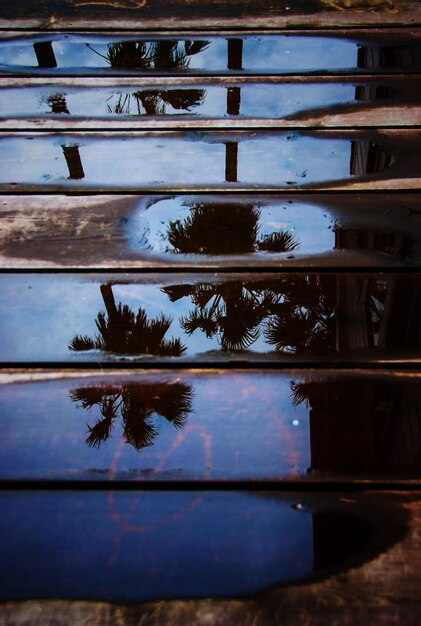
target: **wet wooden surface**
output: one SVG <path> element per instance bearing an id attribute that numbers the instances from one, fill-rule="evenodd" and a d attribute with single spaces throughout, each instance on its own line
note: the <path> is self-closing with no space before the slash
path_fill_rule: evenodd
<path id="1" fill-rule="evenodd" d="M 152 626 L 192 623 L 224 623 L 269 626 L 275 623 L 292 625 L 304 622 L 315 625 L 338 623 L 356 626 L 367 620 L 381 624 L 405 623 L 415 626 L 419 623 L 420 604 L 419 556 L 421 547 L 419 529 L 421 518 L 419 495 L 368 492 L 359 494 L 339 493 L 315 497 L 305 492 L 291 493 L 291 501 L 306 506 L 316 506 L 365 513 L 371 509 L 371 515 L 384 531 L 377 536 L 377 549 L 382 545 L 381 554 L 372 554 L 371 560 L 362 566 L 355 562 L 345 570 L 331 574 L 327 579 L 279 588 L 247 601 L 239 599 L 223 600 L 167 601 L 128 606 L 119 606 L 99 602 L 51 600 L 2 604 L 1 614 L 2 624 L 68 624 L 81 623 L 104 624 L 140 624 Z M 392 539 L 392 545 L 386 546 Z"/>
<path id="2" fill-rule="evenodd" d="M 90 196 L 38 195 L 2 196 L 0 206 L 0 263 L 2 268 L 134 268 L 265 268 L 269 267 L 302 268 L 338 267 L 419 268 L 421 261 L 421 242 L 420 238 L 421 202 L 418 194 L 309 194 L 298 197 L 294 194 L 248 195 L 194 195 L 174 196 L 94 195 Z M 285 240 L 271 251 L 267 243 L 282 235 Z M 178 221 L 184 238 L 177 239 L 174 224 Z"/>
<path id="3" fill-rule="evenodd" d="M 4 154 L 4 168 L 0 175 L 0 192 L 50 192 L 65 191 L 82 192 L 148 191 L 187 192 L 226 191 L 328 190 L 409 190 L 421 188 L 419 173 L 420 161 L 421 130 L 377 130 L 368 131 L 340 130 L 224 132 L 220 131 L 176 132 L 166 131 L 126 133 L 35 133 L 0 133 L 0 146 Z M 319 159 L 313 159 L 316 151 Z"/>
<path id="4" fill-rule="evenodd" d="M 410 90 L 405 76 L 385 76 L 381 78 L 366 75 L 359 77 L 345 75 L 338 78 L 327 76 L 316 78 L 310 76 L 276 77 L 207 77 L 201 80 L 196 77 L 181 76 L 176 79 L 145 78 L 3 78 L 0 82 L 0 116 L 3 130 L 44 130 L 113 129 L 141 129 L 202 128 L 207 127 L 228 129 L 245 128 L 331 128 L 349 126 L 358 127 L 411 127 L 420 123 L 420 98 L 421 84 L 417 77 L 412 78 Z M 146 98 L 153 96 L 161 105 L 152 111 L 148 108 Z"/>
<path id="5" fill-rule="evenodd" d="M 152 370 L 93 372 L 89 370 L 38 372 L 32 375 L 20 370 L 3 373 L 0 386 L 0 407 L 2 418 L 0 426 L 0 485 L 6 486 L 10 480 L 29 489 L 40 481 L 59 482 L 62 487 L 75 486 L 79 481 L 120 485 L 127 481 L 134 487 L 176 484 L 221 487 L 241 486 L 247 489 L 250 480 L 267 486 L 296 485 L 323 488 L 327 482 L 347 487 L 363 486 L 366 481 L 408 487 L 419 484 L 421 473 L 419 450 L 421 438 L 421 417 L 414 408 L 421 404 L 420 373 L 404 371 L 325 370 L 208 370 Z"/>
<path id="6" fill-rule="evenodd" d="M 0 23 L 0 217 L 0 406 L 2 533 L 0 553 L 4 571 L 1 587 L 0 624 L 225 624 L 263 626 L 278 624 L 419 624 L 421 612 L 420 544 L 420 256 L 420 3 L 400 0 L 302 0 L 298 2 L 172 2 L 163 3 L 49 1 L 36 4 L 3 2 Z M 197 587 L 204 561 L 210 576 Z"/>
<path id="7" fill-rule="evenodd" d="M 289 363 L 368 363 L 420 363 L 420 344 L 419 325 L 421 301 L 421 285 L 418 273 L 384 274 L 372 272 L 301 273 L 219 273 L 190 275 L 186 273 L 118 274 L 4 274 L 0 276 L 1 292 L 0 308 L 1 334 L 0 362 L 5 366 L 12 363 L 31 363 L 54 364 L 91 363 L 94 367 L 101 363 L 162 364 L 173 366 L 177 363 L 205 364 L 210 363 L 276 363 L 284 366 Z"/>

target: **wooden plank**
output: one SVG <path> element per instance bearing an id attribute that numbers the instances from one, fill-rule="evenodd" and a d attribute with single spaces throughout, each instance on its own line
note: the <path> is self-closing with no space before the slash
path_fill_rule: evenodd
<path id="1" fill-rule="evenodd" d="M 282 267 L 310 268 L 331 267 L 421 267 L 421 198 L 416 194 L 372 194 L 368 195 L 308 194 L 302 197 L 287 195 L 253 195 L 152 196 L 63 196 L 0 196 L 0 268 L 171 268 L 184 267 L 210 269 L 238 266 L 243 268 Z"/>
<path id="2" fill-rule="evenodd" d="M 420 353 L 421 286 L 419 274 L 339 273 L 229 274 L 92 274 L 1 274 L 0 322 L 1 336 L 0 360 L 3 366 L 14 363 L 77 364 L 119 363 L 169 365 L 190 363 L 202 366 L 207 363 L 271 363 L 281 365 L 299 363 L 351 364 L 420 363 Z"/>
<path id="3" fill-rule="evenodd" d="M 303 522 L 310 513 L 313 517 L 312 533 L 313 557 L 319 565 L 325 564 L 324 570 L 306 583 L 283 586 L 249 598 L 223 599 L 168 600 L 117 606 L 106 602 L 51 600 L 34 600 L 30 602 L 11 602 L 0 604 L 0 615 L 4 625 L 19 622 L 22 626 L 68 624 L 83 620 L 110 626 L 117 622 L 123 626 L 140 623 L 146 626 L 176 626 L 203 621 L 220 621 L 238 626 L 296 625 L 301 619 L 311 626 L 320 626 L 327 621 L 357 626 L 367 619 L 377 624 L 405 623 L 415 626 L 420 614 L 420 586 L 419 565 L 420 543 L 419 528 L 421 507 L 419 494 L 380 494 L 376 493 L 316 495 L 302 492 L 285 496 L 262 492 L 262 496 L 248 496 L 256 505 L 250 507 L 251 521 L 258 522 L 259 512 L 272 505 L 274 511 L 266 518 L 275 521 L 277 511 L 289 504 L 298 521 L 285 533 L 276 531 L 284 528 L 282 522 L 271 525 L 272 531 L 253 536 L 241 555 L 246 554 L 255 541 L 263 542 L 267 536 L 277 548 L 281 537 L 287 537 L 291 545 Z M 19 538 L 26 543 L 29 535 L 21 531 L 24 517 L 32 522 L 32 536 L 39 536 L 39 524 L 35 524 L 49 504 L 49 516 L 62 512 L 63 520 L 48 545 L 57 578 L 53 584 L 57 586 L 67 571 L 76 569 L 82 560 L 65 558 L 62 551 L 78 528 L 80 540 L 72 544 L 72 553 L 81 557 L 80 548 L 85 546 L 90 555 L 98 548 L 102 536 L 118 537 L 117 547 L 129 543 L 129 549 L 118 552 L 114 541 L 102 541 L 103 552 L 110 554 L 115 550 L 118 557 L 100 560 L 111 575 L 117 567 L 119 580 L 111 591 L 115 597 L 120 589 L 121 577 L 121 559 L 136 559 L 136 564 L 130 562 L 135 573 L 126 583 L 127 590 L 142 589 L 145 571 L 144 558 L 153 549 L 153 563 L 158 562 L 164 548 L 175 532 L 178 520 L 138 533 L 129 523 L 141 515 L 143 498 L 132 494 L 135 506 L 132 518 L 128 517 L 129 494 L 112 496 L 102 519 L 97 516 L 104 510 L 102 494 L 86 494 L 85 499 L 73 493 L 73 508 L 71 494 L 23 494 L 16 494 L 12 504 L 18 511 L 27 510 L 27 516 L 15 517 Z M 234 524 L 228 497 L 226 515 L 221 517 L 217 504 L 224 500 L 215 496 L 213 509 L 206 494 L 194 508 L 191 504 L 195 494 L 190 494 L 189 505 L 178 522 L 178 537 L 184 528 L 186 535 L 191 523 L 210 508 L 210 520 L 214 519 L 212 511 L 227 522 L 226 534 L 235 526 L 247 536 L 240 496 L 231 493 L 232 501 L 238 503 L 236 524 Z M 328 558 L 336 548 L 342 556 L 351 536 L 356 553 L 354 559 L 350 553 L 343 571 L 332 571 L 332 560 Z M 72 590 L 81 578 L 82 574 L 70 576 L 61 597 Z M 95 568 L 95 574 L 84 589 L 92 593 L 102 579 Z M 3 519 L 11 519 L 12 494 L 6 494 L 2 500 L 7 504 Z M 160 580 L 173 580 L 174 570 L 167 561 Z M 341 522 L 349 533 L 338 550 Z M 17 549 L 5 532 L 3 542 L 8 541 L 7 556 Z M 63 538 L 59 568 L 55 568 L 59 538 Z M 15 559 L 8 570 L 16 579 L 17 567 Z M 368 531 L 371 536 L 371 546 L 362 547 Z M 145 550 L 134 550 L 133 545 L 145 544 Z M 192 536 L 207 523 L 192 528 Z M 172 503 L 177 495 L 164 493 Z M 253 572 L 257 566 L 258 557 L 253 556 Z M 24 559 L 29 558 L 34 548 L 25 552 Z M 109 531 L 114 516 L 114 534 Z M 31 579 L 42 582 L 45 578 L 38 576 Z M 29 566 L 35 571 L 35 560 Z M 352 518 L 357 525 L 347 524 Z M 332 518 L 323 514 L 332 511 Z M 46 560 L 39 559 L 39 567 Z M 215 548 L 221 544 L 215 541 Z"/>
<path id="4" fill-rule="evenodd" d="M 206 32 L 199 34 L 177 34 L 177 40 L 170 35 L 118 35 L 110 33 L 105 35 L 32 33 L 26 36 L 14 32 L 0 38 L 0 70 L 2 75 L 56 76 L 157 75 L 266 75 L 279 74 L 283 75 L 306 74 L 316 75 L 337 74 L 410 74 L 419 73 L 421 66 L 420 30 L 405 30 L 369 32 L 361 31 L 341 33 L 332 30 L 319 33 L 302 32 L 283 34 L 229 35 L 216 37 Z"/>
<path id="5" fill-rule="evenodd" d="M 64 191 L 83 192 L 178 191 L 221 191 L 332 189 L 340 190 L 361 189 L 421 189 L 419 170 L 421 130 L 344 131 L 330 130 L 305 132 L 287 131 L 224 132 L 212 131 L 189 133 L 165 131 L 123 133 L 104 132 L 56 133 L 0 133 L 0 146 L 3 152 L 3 170 L 0 174 L 0 192 L 56 192 Z"/>
<path id="6" fill-rule="evenodd" d="M 187 28 L 234 28 L 248 29 L 255 28 L 291 28 L 303 26 L 315 28 L 331 27 L 375 27 L 381 25 L 420 25 L 421 19 L 419 3 L 415 0 L 297 0 L 293 3 L 288 1 L 260 0 L 231 2 L 216 0 L 208 1 L 205 6 L 198 0 L 173 0 L 165 3 L 165 27 L 174 29 Z M 106 28 L 112 26 L 121 29 L 146 29 L 162 27 L 162 5 L 142 0 L 45 0 L 37 3 L 36 11 L 28 0 L 14 3 L 10 0 L 5 0 L 2 6 L 2 19 L 0 23 L 1 28 L 29 28 L 64 29 Z"/>
<path id="7" fill-rule="evenodd" d="M 4 78 L 0 80 L 0 118 L 3 130 L 33 129 L 50 131 L 55 129 L 68 130 L 89 129 L 97 130 L 103 128 L 119 130 L 129 129 L 200 128 L 211 119 L 213 128 L 269 128 L 308 127 L 331 128 L 348 126 L 359 127 L 393 127 L 416 126 L 421 124 L 421 82 L 419 78 L 366 77 L 359 79 L 349 76 L 340 79 L 305 77 L 273 77 L 266 79 L 261 77 L 209 78 L 204 81 L 197 78 L 185 77 L 176 80 L 155 78 L 111 79 L 76 78 L 72 79 L 28 79 Z"/>
<path id="8" fill-rule="evenodd" d="M 7 373 L 2 375 L 0 386 L 0 453 L 0 481 L 3 486 L 9 481 L 25 482 L 29 488 L 39 481 L 68 481 L 82 489 L 85 481 L 129 482 L 139 488 L 146 482 L 216 481 L 221 488 L 232 482 L 265 481 L 275 484 L 295 482 L 304 488 L 307 483 L 315 483 L 322 489 L 331 482 L 356 485 L 379 480 L 393 484 L 421 484 L 421 373 L 325 370 L 250 371 L 232 370 L 178 371 L 94 372 L 76 370 L 68 372 Z"/>

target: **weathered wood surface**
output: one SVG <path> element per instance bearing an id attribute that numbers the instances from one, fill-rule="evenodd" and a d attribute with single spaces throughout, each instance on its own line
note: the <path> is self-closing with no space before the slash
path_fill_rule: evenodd
<path id="1" fill-rule="evenodd" d="M 61 79 L 43 78 L 4 78 L 0 80 L 0 117 L 2 130 L 97 130 L 105 127 L 109 130 L 141 129 L 219 128 L 223 129 L 296 128 L 374 127 L 378 128 L 416 126 L 421 124 L 421 81 L 415 76 L 409 89 L 406 77 L 343 77 L 339 80 L 332 77 L 272 77 L 268 79 L 256 77 L 208 78 L 204 81 L 193 77 L 181 77 L 177 80 L 154 78 L 111 79 L 73 78 Z M 153 94 L 159 103 L 160 96 L 178 98 L 174 108 L 165 104 L 148 113 L 141 101 Z M 190 94 L 194 95 L 193 106 L 186 101 L 183 108 L 181 98 Z"/>
<path id="2" fill-rule="evenodd" d="M 418 194 L 396 194 L 346 195 L 342 194 L 270 195 L 245 195 L 165 196 L 103 195 L 81 196 L 47 195 L 0 196 L 0 268 L 19 268 L 156 268 L 220 268 L 237 266 L 246 268 L 282 267 L 286 268 L 353 267 L 366 268 L 421 267 L 421 200 Z M 270 252 L 269 239 L 284 234 L 293 235 L 294 243 L 276 246 Z M 174 226 L 178 222 L 182 228 L 183 237 L 178 242 Z"/>
<path id="3" fill-rule="evenodd" d="M 421 189 L 420 162 L 421 130 L 364 130 L 293 131 L 235 131 L 173 132 L 169 131 L 129 132 L 29 133 L 0 133 L 0 147 L 5 155 L 4 168 L 0 175 L 0 192 L 71 192 L 148 192 L 231 191 L 322 190 L 406 190 Z M 286 160 L 286 150 L 292 155 Z"/>
<path id="4" fill-rule="evenodd" d="M 0 608 L 0 623 L 4 626 L 43 626 L 85 624 L 107 626 L 140 624 L 144 626 L 181 626 L 187 624 L 231 624 L 241 626 L 262 626 L 307 624 L 311 626 L 321 626 L 327 623 L 359 626 L 363 623 L 418 625 L 421 617 L 421 591 L 419 574 L 421 547 L 420 543 L 421 505 L 418 493 L 394 494 L 369 492 L 353 494 L 314 495 L 298 492 L 295 500 L 305 505 L 370 515 L 380 530 L 376 542 L 381 552 L 373 555 L 366 563 L 353 563 L 347 570 L 331 574 L 317 581 L 277 589 L 250 599 L 171 601 L 155 602 L 131 606 L 118 606 L 106 603 L 84 602 L 71 602 L 60 600 L 3 603 Z"/>
<path id="5" fill-rule="evenodd" d="M 163 4 L 144 0 L 44 0 L 35 6 L 27 0 L 18 3 L 7 0 L 2 4 L 2 19 L 0 23 L 1 28 L 43 28 L 51 30 L 58 29 L 109 28 L 111 24 L 120 30 L 162 28 L 164 19 L 166 29 L 195 28 L 239 28 L 243 29 L 262 28 L 290 28 L 306 26 L 316 28 L 336 27 L 394 25 L 419 25 L 421 21 L 419 2 L 415 0 L 302 0 L 288 1 L 260 0 L 234 2 L 230 1 L 212 0 L 204 4 L 199 0 L 173 0 L 165 3 L 165 16 L 163 16 Z"/>

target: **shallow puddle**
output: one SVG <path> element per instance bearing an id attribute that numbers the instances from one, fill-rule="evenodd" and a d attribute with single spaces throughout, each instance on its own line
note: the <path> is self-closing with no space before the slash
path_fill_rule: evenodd
<path id="1" fill-rule="evenodd" d="M 280 255 L 292 256 L 297 253 L 311 254 L 334 249 L 335 237 L 332 217 L 322 208 L 301 202 L 291 201 L 283 203 L 268 200 L 244 202 L 228 198 L 224 201 L 219 197 L 200 198 L 177 196 L 172 198 L 159 200 L 148 206 L 148 200 L 134 209 L 132 215 L 126 219 L 124 227 L 129 250 L 134 251 L 148 250 L 155 254 L 187 255 L 228 256 L 259 254 L 263 256 Z"/>
<path id="2" fill-rule="evenodd" d="M 3 156 L 0 183 L 10 188 L 27 186 L 43 189 L 135 189 L 144 188 L 155 190 L 177 188 L 253 187 L 288 188 L 365 178 L 369 180 L 402 175 L 409 180 L 418 176 L 418 158 L 416 154 L 420 141 L 417 133 L 407 137 L 394 136 L 386 138 L 372 134 L 360 138 L 280 131 L 275 133 L 261 132 L 250 133 L 146 133 L 141 135 L 117 134 L 113 137 L 101 135 L 29 135 L 3 136 L 0 140 Z"/>
<path id="3" fill-rule="evenodd" d="M 111 267 L 129 263 L 131 267 L 232 267 L 239 263 L 243 267 L 295 266 L 300 267 L 365 266 L 370 267 L 419 266 L 421 254 L 421 239 L 420 235 L 421 203 L 416 194 L 326 195 L 308 195 L 300 200 L 296 195 L 251 195 L 208 194 L 204 195 L 84 196 L 3 196 L 0 208 L 0 249 L 2 265 L 8 267 L 12 261 L 30 267 L 60 266 L 65 267 Z"/>
<path id="4" fill-rule="evenodd" d="M 255 495 L 230 492 L 205 493 L 195 492 L 122 493 L 108 492 L 33 493 L 27 492 L 1 493 L 0 543 L 1 571 L 0 597 L 3 601 L 43 598 L 102 600 L 120 603 L 129 603 L 155 599 L 170 599 L 247 596 L 290 582 L 299 581 L 317 573 L 366 557 L 371 553 L 375 527 L 364 515 L 342 510 L 337 501 L 327 510 L 311 510 L 292 498 L 265 493 Z"/>
<path id="5" fill-rule="evenodd" d="M 420 474 L 421 428 L 420 412 L 421 394 L 418 376 L 361 373 L 257 372 L 222 372 L 141 374 L 97 376 L 28 382 L 5 383 L 0 386 L 0 480 L 146 480 L 262 480 L 319 479 L 321 475 L 338 478 L 381 475 L 396 478 L 409 473 L 416 478 Z"/>
<path id="6" fill-rule="evenodd" d="M 413 274 L 374 274 L 370 273 L 302 274 L 229 275 L 105 275 L 92 276 L 9 274 L 0 276 L 1 292 L 0 300 L 1 362 L 96 362 L 101 360 L 158 361 L 165 359 L 221 360 L 259 358 L 264 360 L 319 359 L 358 359 L 419 358 L 421 289 L 419 278 Z"/>
<path id="7" fill-rule="evenodd" d="M 421 100 L 415 84 L 409 87 L 401 81 L 395 82 L 386 79 L 382 82 L 330 83 L 308 82 L 304 84 L 283 83 L 234 83 L 230 85 L 200 84 L 185 86 L 171 82 L 151 86 L 131 85 L 88 87 L 72 87 L 68 85 L 5 87 L 0 88 L 0 117 L 7 118 L 55 117 L 63 121 L 79 118 L 97 119 L 154 116 L 188 116 L 194 118 L 202 118 L 305 119 L 306 115 L 324 115 L 346 113 L 373 105 L 385 107 L 416 103 Z"/>
<path id="8" fill-rule="evenodd" d="M 240 73 L 270 74 L 383 71 L 392 72 L 419 71 L 421 64 L 421 46 L 409 36 L 405 39 L 364 34 L 354 39 L 339 36 L 307 35 L 268 35 L 237 37 L 220 37 L 210 36 L 176 39 L 165 37 L 148 38 L 139 36 L 125 37 L 61 34 L 50 34 L 27 38 L 21 37 L 0 41 L 0 70 L 11 73 L 78 74 L 84 72 L 112 73 L 131 72 L 139 74 L 152 72 L 173 74 Z"/>

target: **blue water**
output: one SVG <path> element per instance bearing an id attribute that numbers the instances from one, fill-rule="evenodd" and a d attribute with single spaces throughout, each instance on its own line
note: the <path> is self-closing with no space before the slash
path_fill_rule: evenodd
<path id="1" fill-rule="evenodd" d="M 170 493 L 112 493 L 92 492 L 44 493 L 22 492 L 18 493 L 1 493 L 0 540 L 0 600 L 18 600 L 36 598 L 95 599 L 116 602 L 134 602 L 156 599 L 212 597 L 230 597 L 252 594 L 273 586 L 311 574 L 313 567 L 313 541 L 312 516 L 307 510 L 294 510 L 292 501 L 274 497 L 232 493 Z"/>

